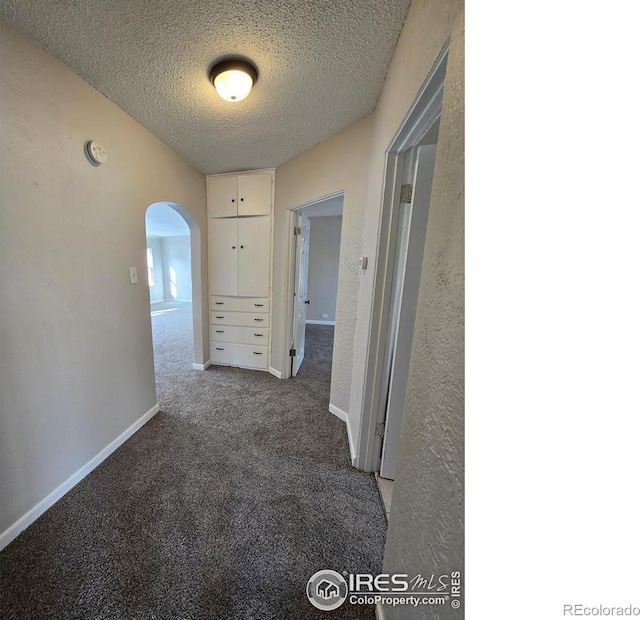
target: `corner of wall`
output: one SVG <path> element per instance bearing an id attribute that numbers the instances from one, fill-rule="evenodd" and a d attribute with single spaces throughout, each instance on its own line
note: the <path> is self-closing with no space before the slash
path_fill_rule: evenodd
<path id="1" fill-rule="evenodd" d="M 357 461 L 357 448 L 348 413 L 333 404 L 329 404 L 329 411 L 341 420 L 345 422 L 348 438 L 348 442 L 352 465 L 355 465 Z"/>

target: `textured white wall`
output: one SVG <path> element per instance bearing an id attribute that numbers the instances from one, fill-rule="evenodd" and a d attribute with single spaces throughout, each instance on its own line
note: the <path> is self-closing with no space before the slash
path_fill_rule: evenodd
<path id="1" fill-rule="evenodd" d="M 359 283 L 357 262 L 361 247 L 360 239 L 363 225 L 372 120 L 370 116 L 357 122 L 282 166 L 276 169 L 275 200 L 273 302 L 273 315 L 271 367 L 283 372 L 283 340 L 288 331 L 285 314 L 285 284 L 289 276 L 286 272 L 288 238 L 288 209 L 340 191 L 344 191 L 342 234 L 336 313 L 336 327 L 334 343 L 330 402 L 347 413 L 349 404 L 353 358 L 353 337 L 356 319 L 356 303 Z"/>
<path id="2" fill-rule="evenodd" d="M 162 244 L 163 265 L 164 283 L 165 300 L 191 301 L 192 297 L 191 276 L 191 267 L 190 238 L 182 236 L 180 237 L 162 237 Z"/>
<path id="3" fill-rule="evenodd" d="M 154 285 L 149 287 L 150 297 L 151 303 L 164 301 L 165 297 L 163 262 L 162 239 L 159 237 L 155 237 L 147 236 L 147 248 L 151 248 L 153 256 Z"/>
<path id="4" fill-rule="evenodd" d="M 205 178 L 149 132 L 36 43 L 1 20 L 0 122 L 2 131 L 1 184 L 2 226 L 0 405 L 0 531 L 11 525 L 156 404 L 146 268 L 145 211 L 152 202 L 173 201 L 188 210 L 202 231 L 206 231 Z M 89 137 L 101 141 L 108 151 L 108 163 L 96 168 L 87 163 L 82 147 Z M 205 305 L 199 354 L 208 356 L 208 326 Z M 199 256 L 202 273 L 199 289 L 206 292 L 207 264 L 206 241 Z M 128 267 L 136 266 L 140 274 L 138 285 L 129 285 Z"/>
<path id="5" fill-rule="evenodd" d="M 307 309 L 307 320 L 318 320 L 335 321 L 338 280 L 339 260 L 342 216 L 331 216 L 329 217 L 310 217 L 309 269 L 308 276 L 308 297 L 311 301 Z M 328 318 L 321 315 L 327 314 Z"/>
<path id="6" fill-rule="evenodd" d="M 375 177 L 381 169 L 380 154 L 395 130 L 399 119 L 415 96 L 446 39 L 450 37 L 450 48 L 424 257 L 423 262 L 398 466 L 385 551 L 384 571 L 408 573 L 447 573 L 464 568 L 464 190 L 464 19 L 462 2 L 447 0 L 416 1 L 411 7 L 380 98 L 374 140 L 372 172 Z M 439 608 L 385 608 L 386 620 L 408 620 L 428 618 L 443 620 L 464 618 L 463 606 L 457 610 L 447 605 Z M 376 221 L 374 217 L 365 230 L 365 252 L 369 251 Z"/>

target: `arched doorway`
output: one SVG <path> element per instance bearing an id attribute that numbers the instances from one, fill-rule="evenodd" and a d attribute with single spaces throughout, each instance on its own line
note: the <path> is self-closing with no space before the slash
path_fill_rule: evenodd
<path id="1" fill-rule="evenodd" d="M 147 209 L 145 215 L 148 278 L 154 345 L 154 360 L 156 367 L 164 361 L 158 357 L 171 355 L 176 363 L 189 364 L 200 371 L 205 369 L 202 308 L 201 245 L 200 228 L 191 214 L 179 204 L 167 201 L 153 203 Z"/>

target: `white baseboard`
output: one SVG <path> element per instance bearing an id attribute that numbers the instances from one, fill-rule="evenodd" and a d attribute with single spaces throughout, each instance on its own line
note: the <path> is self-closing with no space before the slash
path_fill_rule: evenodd
<path id="1" fill-rule="evenodd" d="M 329 404 L 329 411 L 335 415 L 337 417 L 346 423 L 348 422 L 348 414 L 336 406 L 332 404 Z"/>
<path id="2" fill-rule="evenodd" d="M 156 414 L 159 410 L 159 405 L 155 404 L 152 408 L 136 421 L 115 439 L 53 491 L 12 525 L 0 534 L 0 551 L 4 548 L 46 511 L 109 456 Z"/>
<path id="3" fill-rule="evenodd" d="M 193 368 L 193 369 L 203 371 L 207 369 L 211 364 L 211 363 L 210 359 L 203 364 L 199 364 L 195 363 L 192 364 Z"/>
<path id="4" fill-rule="evenodd" d="M 150 303 L 151 305 L 163 303 L 177 302 L 186 303 L 192 303 L 192 299 L 165 299 L 163 300 L 151 301 Z"/>
<path id="5" fill-rule="evenodd" d="M 274 376 L 279 379 L 282 379 L 282 373 L 279 371 L 270 366 L 268 368 L 268 372 Z"/>
<path id="6" fill-rule="evenodd" d="M 335 321 L 317 320 L 305 320 L 305 324 L 326 325 L 336 326 L 335 325 Z"/>
<path id="7" fill-rule="evenodd" d="M 333 414 L 340 419 L 345 422 L 348 436 L 350 453 L 351 457 L 352 464 L 355 464 L 357 457 L 357 453 L 352 435 L 349 417 L 348 414 L 333 404 L 329 404 L 329 411 Z"/>

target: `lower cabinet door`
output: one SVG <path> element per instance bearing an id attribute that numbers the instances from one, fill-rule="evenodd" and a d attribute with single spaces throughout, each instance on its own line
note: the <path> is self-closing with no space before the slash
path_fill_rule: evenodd
<path id="1" fill-rule="evenodd" d="M 219 219 L 209 219 L 208 223 L 209 239 L 209 270 L 210 294 L 224 296 L 238 295 L 238 227 L 237 218 L 221 218 Z"/>
<path id="2" fill-rule="evenodd" d="M 270 293 L 270 267 L 271 261 L 270 248 L 271 226 L 270 217 L 256 217 L 238 218 L 238 233 L 239 247 L 237 259 L 238 263 L 238 295 L 242 297 L 268 297 Z M 218 293 L 212 290 L 213 295 Z"/>

